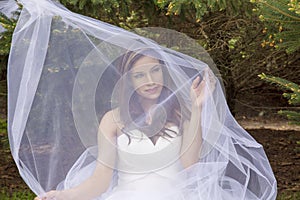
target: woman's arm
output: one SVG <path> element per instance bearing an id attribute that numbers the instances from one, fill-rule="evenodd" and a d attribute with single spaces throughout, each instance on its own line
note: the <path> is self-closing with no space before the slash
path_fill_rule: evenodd
<path id="1" fill-rule="evenodd" d="M 45 199 L 51 199 L 53 198 L 57 200 L 89 200 L 99 196 L 107 190 L 109 186 L 112 179 L 113 171 L 113 167 L 115 162 L 116 154 L 116 146 L 117 126 L 113 117 L 113 111 L 108 111 L 103 117 L 100 123 L 98 134 L 98 154 L 96 167 L 93 173 L 89 178 L 79 185 L 73 188 L 61 191 L 52 191 L 48 192 L 41 198 L 38 197 L 34 200 Z"/>
<path id="2" fill-rule="evenodd" d="M 199 159 L 200 150 L 202 142 L 201 118 L 201 109 L 197 110 L 197 108 L 193 108 L 192 110 L 191 117 L 190 121 L 185 121 L 183 125 L 183 137 L 181 149 L 181 154 L 182 154 L 180 159 L 182 164 L 184 168 L 186 168 L 196 163 Z"/>
<path id="3" fill-rule="evenodd" d="M 183 125 L 183 137 L 181 151 L 182 156 L 181 157 L 181 161 L 184 168 L 186 168 L 198 162 L 202 143 L 202 133 L 201 120 L 202 106 L 207 97 L 211 95 L 215 88 L 216 81 L 214 76 L 210 69 L 206 69 L 204 73 L 204 77 L 202 81 L 201 81 L 199 76 L 193 81 L 190 92 L 191 99 L 192 101 L 191 116 L 189 121 L 185 121 Z M 206 84 L 208 85 L 208 89 L 207 94 L 205 90 Z"/>

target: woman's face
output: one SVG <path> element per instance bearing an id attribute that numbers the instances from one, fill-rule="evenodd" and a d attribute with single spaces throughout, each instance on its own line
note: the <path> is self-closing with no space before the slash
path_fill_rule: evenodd
<path id="1" fill-rule="evenodd" d="M 160 95 L 163 87 L 163 75 L 162 66 L 159 62 L 159 61 L 153 58 L 145 56 L 143 56 L 133 65 L 131 70 L 130 71 L 130 75 L 133 86 L 136 92 L 142 97 L 146 99 L 156 100 Z"/>

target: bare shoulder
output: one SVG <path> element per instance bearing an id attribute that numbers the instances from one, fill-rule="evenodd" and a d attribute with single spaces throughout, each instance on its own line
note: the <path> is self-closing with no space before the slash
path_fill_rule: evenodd
<path id="1" fill-rule="evenodd" d="M 116 136 L 120 126 L 120 124 L 119 109 L 117 108 L 112 110 L 111 110 L 105 113 L 101 120 L 99 127 L 99 131 L 103 134 L 111 137 Z"/>

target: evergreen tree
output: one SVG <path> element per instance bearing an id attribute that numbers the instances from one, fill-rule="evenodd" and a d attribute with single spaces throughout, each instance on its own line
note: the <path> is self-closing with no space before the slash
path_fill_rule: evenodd
<path id="1" fill-rule="evenodd" d="M 275 84 L 281 88 L 282 90 L 287 91 L 283 93 L 283 96 L 288 99 L 288 103 L 292 105 L 299 106 L 300 104 L 300 86 L 297 84 L 282 78 L 267 75 L 263 73 L 258 76 L 262 79 L 273 84 Z M 279 110 L 279 114 L 284 115 L 286 115 L 290 122 L 294 124 L 300 125 L 300 112 L 294 111 L 285 110 L 281 110 L 280 112 Z"/>
<path id="2" fill-rule="evenodd" d="M 292 53 L 298 51 L 300 48 L 300 2 L 297 0 L 280 0 L 276 1 L 270 0 L 252 0 L 253 3 L 256 3 L 257 7 L 256 11 L 260 14 L 260 19 L 266 23 L 266 27 L 264 31 L 268 34 L 268 39 L 264 40 L 262 44 L 263 47 L 267 45 L 280 49 L 286 49 L 287 53 Z M 288 99 L 289 104 L 294 105 L 300 105 L 300 86 L 297 84 L 282 78 L 267 75 L 263 73 L 258 76 L 262 79 L 274 84 L 278 85 L 281 89 L 286 90 L 292 93 L 284 92 L 283 95 L 284 97 Z M 279 114 L 286 115 L 287 117 L 292 123 L 300 125 L 300 112 L 285 110 L 287 111 L 279 111 Z"/>
<path id="3" fill-rule="evenodd" d="M 12 37 L 13 32 L 15 28 L 16 24 L 17 21 L 15 17 L 10 18 L 5 15 L 4 14 L 0 12 L 0 25 L 5 29 L 1 32 L 0 33 L 0 55 L 6 55 L 9 53 L 10 49 L 10 45 Z"/>
<path id="4" fill-rule="evenodd" d="M 166 15 L 181 15 L 179 14 L 190 15 L 192 11 L 192 13 L 195 13 L 195 18 L 197 22 L 201 21 L 204 16 L 209 13 L 214 12 L 223 11 L 230 15 L 236 15 L 242 13 L 250 15 L 251 11 L 252 4 L 250 6 L 250 2 L 241 0 L 194 0 L 193 1 L 187 0 L 153 0 L 157 6 L 158 6 L 162 9 L 166 10 Z"/>
<path id="5" fill-rule="evenodd" d="M 148 23 L 148 18 L 153 15 L 154 7 L 153 1 L 145 0 L 138 1 L 128 0 L 60 0 L 61 3 L 74 12 L 78 13 L 113 24 L 117 26 L 121 27 L 125 29 L 129 29 L 146 26 Z"/>
<path id="6" fill-rule="evenodd" d="M 6 65 L 8 57 L 9 56 L 7 56 L 10 50 L 12 35 L 16 25 L 18 16 L 19 14 L 19 10 L 13 13 L 11 13 L 10 17 L 6 16 L 5 14 L 1 12 L 1 8 L 0 10 L 0 81 L 6 79 Z"/>
<path id="7" fill-rule="evenodd" d="M 265 22 L 266 26 L 264 32 L 267 33 L 267 38 L 263 41 L 262 46 L 266 46 L 268 45 L 272 47 L 279 48 L 284 48 L 289 53 L 295 52 L 300 49 L 300 39 L 299 35 L 300 31 L 300 4 L 299 0 L 276 0 L 278 1 L 270 0 L 250 0 L 255 3 L 257 7 L 255 10 L 259 15 L 260 19 Z"/>

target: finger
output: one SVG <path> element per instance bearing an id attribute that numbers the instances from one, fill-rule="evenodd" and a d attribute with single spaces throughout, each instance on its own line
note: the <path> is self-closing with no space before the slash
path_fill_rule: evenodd
<path id="1" fill-rule="evenodd" d="M 55 199 L 56 194 L 57 196 L 57 191 L 53 190 L 52 190 L 48 192 L 47 191 L 47 195 L 45 197 L 45 200 L 50 199 Z M 42 199 L 43 200 L 44 200 L 44 198 Z"/>
<path id="2" fill-rule="evenodd" d="M 192 84 L 192 88 L 194 89 L 199 85 L 200 81 L 200 76 L 197 76 L 194 80 Z"/>
<path id="3" fill-rule="evenodd" d="M 37 196 L 37 197 L 34 198 L 34 200 L 46 200 L 48 198 L 46 197 L 41 197 L 41 198 Z"/>
<path id="4" fill-rule="evenodd" d="M 192 90 L 194 94 L 198 97 L 199 95 L 203 95 L 204 90 L 205 86 L 205 81 L 202 81 L 197 87 Z"/>
<path id="5" fill-rule="evenodd" d="M 197 85 L 196 88 L 193 88 L 198 91 L 202 91 L 205 87 L 206 83 L 207 82 L 205 78 L 200 82 L 201 83 Z"/>
<path id="6" fill-rule="evenodd" d="M 35 197 L 38 198 L 33 200 L 45 200 L 54 199 L 57 192 L 58 191 L 53 190 L 55 191 L 52 190 L 48 192 L 44 194 L 43 194 L 41 198 L 39 197 Z"/>

